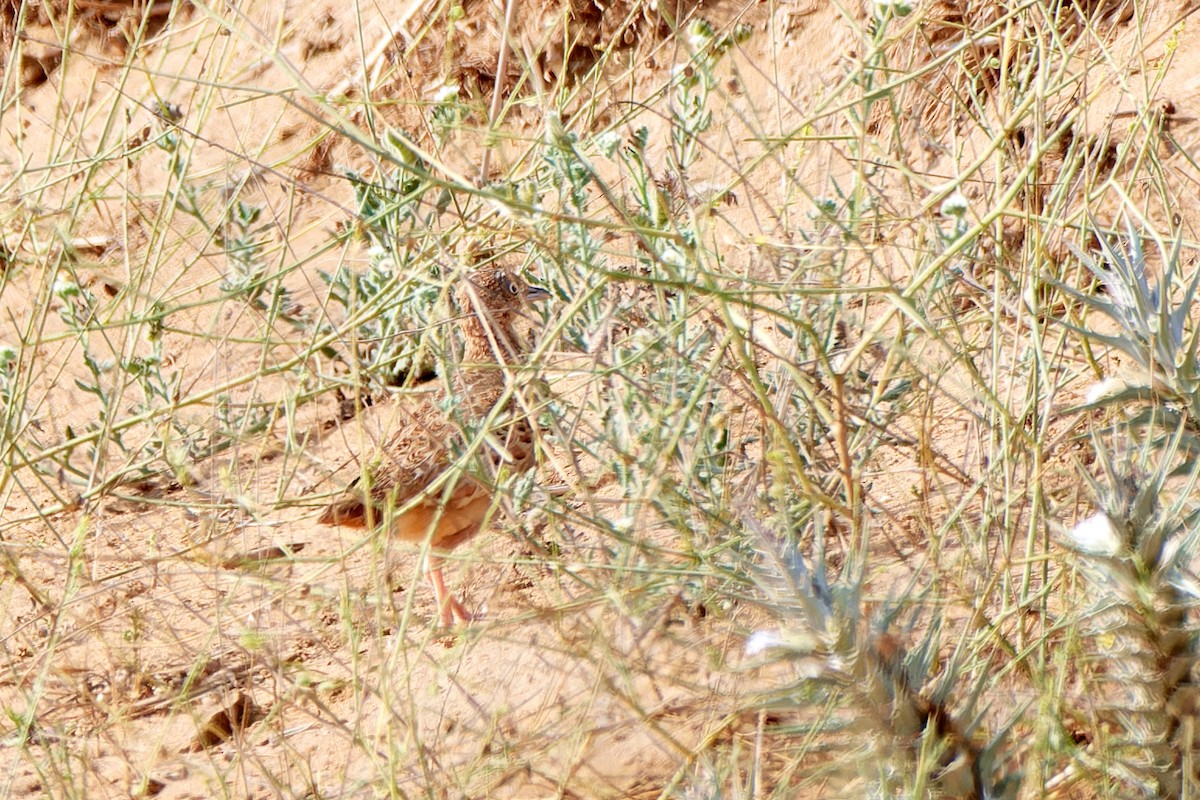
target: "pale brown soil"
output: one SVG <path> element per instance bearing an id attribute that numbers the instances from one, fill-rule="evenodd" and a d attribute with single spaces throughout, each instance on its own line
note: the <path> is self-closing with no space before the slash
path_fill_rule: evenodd
<path id="1" fill-rule="evenodd" d="M 150 795 L 161 797 L 659 797 L 692 779 L 719 749 L 762 747 L 754 697 L 791 677 L 744 666 L 744 637 L 770 620 L 752 596 L 727 595 L 710 609 L 686 581 L 664 595 L 658 573 L 687 566 L 675 534 L 662 530 L 651 510 L 623 499 L 608 466 L 549 441 L 539 483 L 570 488 L 537 511 L 500 504 L 491 534 L 462 549 L 447 575 L 484 620 L 452 637 L 431 628 L 435 612 L 414 549 L 314 523 L 323 498 L 344 486 L 389 423 L 386 402 L 343 423 L 329 392 L 296 410 L 276 407 L 275 424 L 176 476 L 90 496 L 88 478 L 27 469 L 4 483 L 0 601 L 0 797 Z M 489 2 L 467 3 L 450 52 L 432 34 L 401 48 L 435 7 L 412 0 L 180 7 L 146 25 L 129 74 L 121 70 L 141 17 L 108 2 L 63 28 L 64 3 L 35 6 L 27 18 L 18 94 L 10 86 L 0 118 L 0 234 L 15 263 L 5 271 L 0 341 L 18 341 L 49 290 L 66 241 L 76 244 L 75 276 L 96 294 L 127 297 L 130 309 L 211 291 L 224 272 L 209 232 L 169 207 L 164 158 L 134 158 L 112 149 L 79 197 L 82 165 L 120 141 L 132 153 L 161 131 L 155 99 L 179 106 L 183 131 L 205 109 L 190 174 L 202 177 L 211 196 L 226 192 L 263 206 L 272 257 L 298 266 L 287 282 L 299 304 L 321 307 L 325 290 L 315 271 L 365 259 L 360 245 L 327 248 L 353 202 L 340 168 L 372 169 L 371 156 L 329 124 L 406 128 L 425 146 L 423 104 L 451 77 L 466 97 L 490 99 L 497 86 L 524 98 L 573 82 L 611 40 L 623 42 L 596 93 L 569 103 L 567 124 L 583 135 L 613 123 L 628 98 L 655 104 L 681 48 L 662 17 L 645 5 L 576 3 L 573 58 L 564 61 L 560 4 L 518 4 L 513 29 L 541 72 L 534 79 L 515 65 L 497 80 L 499 14 Z M 864 14 L 813 0 L 766 3 L 722 0 L 682 5 L 676 13 L 751 25 L 755 35 L 732 58 L 706 155 L 688 178 L 693 186 L 731 186 L 736 198 L 713 223 L 728 264 L 761 277 L 802 284 L 787 259 L 821 250 L 795 237 L 798 222 L 779 213 L 782 189 L 755 171 L 752 183 L 735 180 L 761 152 L 756 134 L 799 131 L 856 55 Z M 952 341 L 913 355 L 939 383 L 929 408 L 896 421 L 895 442 L 875 452 L 862 477 L 879 520 L 880 597 L 929 570 L 995 557 L 998 571 L 1020 572 L 1020 554 L 966 553 L 930 535 L 988 471 L 975 382 L 946 355 Z M 273 329 L 246 306 L 205 304 L 173 315 L 163 348 L 186 396 L 254 371 L 262 350 L 236 345 Z M 1140 37 L 1120 16 L 1104 22 L 1119 74 L 1162 67 L 1148 102 L 1171 102 L 1171 134 L 1185 153 L 1200 133 L 1200 39 L 1185 35 L 1164 62 L 1165 32 L 1186 4 L 1163 2 Z M 76 344 L 52 312 L 41 327 L 26 455 L 52 447 L 97 418 L 97 403 L 72 385 L 87 376 Z M 790 144 L 770 155 L 816 198 L 855 171 L 835 139 L 851 128 L 822 119 L 811 142 Z M 902 256 L 914 233 L 898 225 L 849 265 L 849 278 L 874 286 L 911 276 Z M 507 110 L 488 175 L 503 174 L 545 130 L 541 104 L 532 99 Z M 1081 88 L 1092 97 L 1079 136 L 1136 136 L 1118 123 L 1127 94 L 1115 84 Z M 948 153 L 930 145 L 918 195 L 895 175 L 897 217 L 912 216 L 948 177 Z M 551 350 L 555 390 L 584 408 L 595 383 L 581 378 L 588 356 Z M 918 98 L 905 99 L 914 152 L 961 123 Z M 297 387 L 296 372 L 284 372 L 233 386 L 230 401 L 275 403 Z M 473 127 L 440 152 L 446 168 L 473 179 L 479 168 L 483 126 Z M 761 426 L 744 383 L 728 381 L 731 424 L 748 437 Z M 893 308 L 873 300 L 848 309 L 851 347 Z M 1172 156 L 1186 229 L 1195 222 L 1195 165 Z M 1062 478 L 1027 475 L 1069 508 L 1082 491 Z M 0 3 L 0 56 L 13 52 L 13 6 Z M 977 370 L 1004 372 L 1020 354 L 980 352 Z M 156 247 L 169 267 L 145 277 L 130 268 Z M 1045 473 L 1060 476 L 1079 451 L 1066 441 Z M 1082 366 L 1056 405 L 1081 396 L 1092 380 Z M 987 142 L 975 131 L 954 143 L 963 162 Z M 662 116 L 646 116 L 658 155 L 667 137 Z M 1010 246 L 1024 234 L 1018 219 L 996 234 Z M 144 338 L 114 344 L 117 352 L 147 353 Z M 637 243 L 618 236 L 607 245 L 631 258 Z M 875 345 L 862 369 L 878 369 L 888 351 Z M 32 708 L 33 727 L 23 739 L 16 722 Z M 787 350 L 783 335 L 764 322 L 761 333 Z M 894 318 L 878 332 L 885 345 L 901 324 Z M 964 289 L 958 313 L 983 302 Z M 365 72 L 374 82 L 368 102 L 360 86 Z M 761 441 L 743 450 L 749 465 Z M 1019 508 L 1005 524 L 1025 523 Z"/>

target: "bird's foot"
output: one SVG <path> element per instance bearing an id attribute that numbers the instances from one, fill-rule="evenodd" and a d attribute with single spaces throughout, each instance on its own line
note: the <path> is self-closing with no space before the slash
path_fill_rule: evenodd
<path id="1" fill-rule="evenodd" d="M 453 594 L 449 594 L 441 601 L 440 616 L 440 621 L 443 628 L 454 628 L 456 623 L 469 624 L 479 619 L 479 616 L 468 611 L 464 605 Z"/>

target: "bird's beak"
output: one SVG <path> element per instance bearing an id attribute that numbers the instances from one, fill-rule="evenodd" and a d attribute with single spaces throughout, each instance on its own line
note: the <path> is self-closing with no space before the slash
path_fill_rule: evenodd
<path id="1" fill-rule="evenodd" d="M 552 293 L 540 287 L 532 286 L 528 286 L 526 297 L 527 301 L 531 303 L 542 301 L 550 298 Z"/>

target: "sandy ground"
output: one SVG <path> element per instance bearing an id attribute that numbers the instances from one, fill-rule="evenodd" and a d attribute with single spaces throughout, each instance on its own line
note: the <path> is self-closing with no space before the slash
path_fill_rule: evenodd
<path id="1" fill-rule="evenodd" d="M 245 306 L 183 303 L 212 291 L 227 269 L 212 235 L 163 194 L 175 188 L 162 153 L 142 152 L 163 129 L 159 102 L 179 108 L 182 135 L 197 137 L 187 169 L 209 198 L 234 195 L 259 205 L 270 258 L 294 267 L 286 281 L 295 301 L 311 308 L 325 302 L 317 271 L 365 261 L 363 245 L 327 246 L 354 203 L 340 169 L 372 170 L 372 159 L 349 137 L 328 133 L 328 121 L 357 131 L 425 127 L 425 106 L 451 77 L 466 97 L 514 86 L 521 70 L 496 78 L 500 13 L 488 3 L 467 4 L 448 55 L 436 36 L 412 39 L 433 7 L 414 1 L 176 7 L 150 19 L 112 2 L 65 25 L 62 8 L 33 6 L 26 21 L 20 92 L 7 94 L 0 122 L 0 233 L 23 267 L 6 272 L 0 341 L 41 330 L 22 454 L 45 452 L 98 418 L 98 402 L 72 385 L 88 378 L 79 347 L 55 315 L 31 326 L 27 309 L 43 306 L 66 243 L 75 246 L 71 276 L 96 295 L 121 298 L 123 312 L 149 312 L 156 296 L 178 305 L 162 348 L 185 396 L 230 381 L 229 402 L 261 402 L 276 415 L 272 425 L 170 477 L 92 492 L 122 455 L 93 460 L 78 447 L 81 475 L 19 469 L 4 482 L 0 651 L 0 795 L 15 797 L 659 797 L 699 775 L 719 747 L 753 750 L 763 718 L 752 699 L 784 676 L 744 666 L 744 637 L 768 619 L 750 596 L 706 594 L 687 581 L 664 593 L 662 575 L 684 565 L 680 542 L 616 489 L 610 464 L 578 458 L 551 436 L 538 483 L 576 490 L 497 509 L 491 530 L 456 557 L 448 575 L 483 621 L 453 636 L 432 629 L 433 608 L 413 548 L 314 523 L 322 497 L 344 485 L 387 424 L 387 402 L 345 421 L 330 394 L 297 408 L 277 403 L 303 379 L 294 370 L 246 381 L 260 359 L 283 364 L 288 347 L 263 352 L 237 343 L 279 328 Z M 754 35 L 732 55 L 704 156 L 689 177 L 693 186 L 726 185 L 763 150 L 746 144 L 757 133 L 802 131 L 860 45 L 861 11 L 808 0 L 770 4 L 723 0 L 678 9 L 721 25 L 749 24 Z M 591 134 L 618 119 L 627 98 L 656 104 L 682 46 L 649 6 L 576 7 L 578 63 L 563 65 L 562 6 L 520 4 L 512 24 L 548 89 L 559 90 L 614 36 L 625 42 L 597 85 L 567 103 L 572 130 Z M 935 470 L 915 459 L 915 444 L 882 449 L 868 466 L 870 492 L 893 511 L 882 548 L 906 575 L 908 554 L 926 549 L 925 515 L 948 504 L 982 470 L 970 378 L 948 370 L 931 414 L 946 437 L 934 449 Z M 798 248 L 793 221 L 778 214 L 781 189 L 763 181 L 738 186 L 714 227 L 729 261 L 761 276 L 783 275 Z M 1200 39 L 1183 37 L 1153 85 L 1151 101 L 1172 104 L 1172 134 L 1186 147 L 1196 136 Z M 813 140 L 770 155 L 818 198 L 854 169 L 835 142 Z M 1106 23 L 1116 62 L 1163 66 L 1170 27 L 1185 5 L 1165 2 L 1150 14 L 1151 31 L 1138 33 L 1118 18 Z M 508 107 L 488 172 L 501 175 L 545 129 L 543 105 L 534 100 Z M 1094 100 L 1079 129 L 1121 137 L 1122 92 L 1116 87 L 1087 86 Z M 443 146 L 444 166 L 470 177 L 481 167 L 482 125 Z M 590 387 L 570 377 L 582 354 L 555 347 L 555 390 L 584 410 Z M 939 129 L 951 141 L 956 121 L 910 97 L 915 141 Z M 851 265 L 864 284 L 906 279 L 902 262 L 884 259 Z M 951 155 L 930 144 L 922 189 L 934 197 Z M 114 341 L 114 354 L 146 354 L 147 340 Z M 860 337 L 880 309 L 849 309 Z M 136 268 L 152 250 L 167 267 L 145 276 Z M 1004 369 L 1012 354 L 982 355 L 980 369 Z M 964 161 L 985 143 L 966 137 L 953 145 Z M 730 410 L 749 398 L 744 385 L 729 385 Z M 666 136 L 661 116 L 650 136 L 659 155 Z M 888 354 L 878 349 L 864 363 L 879 366 Z"/>

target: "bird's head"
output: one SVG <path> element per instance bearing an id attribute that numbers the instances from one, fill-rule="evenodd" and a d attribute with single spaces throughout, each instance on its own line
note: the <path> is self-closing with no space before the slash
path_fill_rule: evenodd
<path id="1" fill-rule="evenodd" d="M 458 303 L 464 316 L 462 323 L 469 347 L 480 347 L 493 339 L 507 350 L 515 350 L 516 338 L 512 328 L 514 320 L 522 314 L 529 304 L 549 298 L 551 294 L 544 289 L 530 285 L 521 277 L 499 267 L 490 267 L 477 270 L 466 277 L 458 289 Z"/>
<path id="2" fill-rule="evenodd" d="M 507 325 L 513 316 L 518 314 L 531 303 L 549 298 L 549 292 L 542 288 L 529 285 L 523 278 L 502 268 L 485 268 L 476 271 L 467 277 L 460 288 L 458 300 L 464 312 L 472 312 L 494 324 Z"/>

